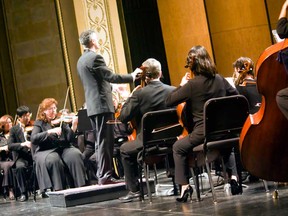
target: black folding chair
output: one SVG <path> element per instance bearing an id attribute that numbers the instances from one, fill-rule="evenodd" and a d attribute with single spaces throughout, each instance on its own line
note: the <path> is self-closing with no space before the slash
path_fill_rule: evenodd
<path id="1" fill-rule="evenodd" d="M 207 170 L 210 185 L 212 192 L 214 202 L 217 202 L 209 164 L 220 157 L 222 160 L 222 165 L 225 178 L 226 176 L 226 169 L 224 165 L 222 151 L 233 148 L 236 152 L 239 147 L 239 139 L 240 133 L 249 113 L 248 101 L 243 95 L 236 95 L 234 96 L 229 96 L 217 98 L 212 98 L 205 103 L 203 116 L 204 122 L 204 130 L 205 140 L 203 144 L 193 148 L 193 152 L 189 158 L 189 166 L 193 174 L 193 168 L 198 168 L 201 166 L 205 165 Z M 194 179 L 198 200 L 200 200 L 199 182 L 198 178 Z M 239 170 L 239 164 L 240 160 L 236 160 L 237 170 L 238 173 L 240 186 L 242 186 L 241 175 L 241 170 Z"/>
<path id="2" fill-rule="evenodd" d="M 144 199 L 143 185 L 142 176 L 142 169 L 144 169 L 144 174 L 146 182 L 148 195 L 151 203 L 152 201 L 152 196 L 149 184 L 149 166 L 153 165 L 155 174 L 155 184 L 157 184 L 157 177 L 156 164 L 168 159 L 168 155 L 172 153 L 172 146 L 177 139 L 177 137 L 182 133 L 183 129 L 179 123 L 177 114 L 176 109 L 166 109 L 164 110 L 147 112 L 142 118 L 142 128 L 143 146 L 143 150 L 139 152 L 138 157 L 139 168 L 140 186 L 140 190 L 142 199 Z M 174 181 L 174 176 L 172 176 L 173 183 L 174 187 L 174 194 L 176 191 L 176 187 Z"/>

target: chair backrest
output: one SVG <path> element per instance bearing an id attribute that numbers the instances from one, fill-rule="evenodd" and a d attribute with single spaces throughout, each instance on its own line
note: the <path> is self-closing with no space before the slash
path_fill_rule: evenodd
<path id="1" fill-rule="evenodd" d="M 207 142 L 211 141 L 216 139 L 215 138 L 239 136 L 242 128 L 249 114 L 249 107 L 247 99 L 241 95 L 235 95 L 233 96 L 229 96 L 209 99 L 204 105 L 204 134 Z"/>
<path id="2" fill-rule="evenodd" d="M 164 110 L 154 111 L 148 112 L 143 115 L 141 125 L 142 123 L 142 129 L 143 147 L 146 148 L 150 146 L 162 146 L 173 145 L 177 138 L 183 131 L 183 127 L 180 125 L 176 109 L 166 109 Z"/>

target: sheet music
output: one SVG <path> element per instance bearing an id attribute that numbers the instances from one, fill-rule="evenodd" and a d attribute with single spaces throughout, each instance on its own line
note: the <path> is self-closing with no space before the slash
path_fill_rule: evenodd
<path id="1" fill-rule="evenodd" d="M 285 39 L 281 39 L 278 34 L 276 30 L 272 30 L 272 32 L 275 42 L 278 43 L 284 40 Z"/>

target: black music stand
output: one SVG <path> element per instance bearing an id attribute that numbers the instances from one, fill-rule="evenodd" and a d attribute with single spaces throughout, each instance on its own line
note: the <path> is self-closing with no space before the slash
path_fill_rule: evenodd
<path id="1" fill-rule="evenodd" d="M 78 132 L 83 133 L 86 131 L 88 131 L 92 130 L 92 126 L 89 118 L 87 114 L 87 109 L 82 109 L 78 111 L 78 127 L 77 125 Z"/>

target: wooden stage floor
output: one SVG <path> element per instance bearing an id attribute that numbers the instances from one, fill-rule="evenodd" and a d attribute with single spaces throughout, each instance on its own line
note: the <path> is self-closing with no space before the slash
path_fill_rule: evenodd
<path id="1" fill-rule="evenodd" d="M 203 200 L 200 202 L 196 202 L 196 196 L 194 191 L 192 201 L 184 204 L 175 202 L 175 196 L 156 196 L 154 193 L 152 205 L 150 204 L 147 197 L 145 197 L 145 202 L 135 201 L 128 203 L 122 203 L 117 199 L 74 206 L 65 208 L 61 207 L 53 207 L 50 202 L 49 198 L 43 199 L 38 197 L 35 203 L 32 196 L 27 202 L 9 201 L 5 201 L 1 197 L 0 206 L 0 215 L 38 215 L 51 215 L 55 216 L 62 215 L 83 215 L 88 216 L 93 215 L 106 216 L 124 216 L 145 215 L 149 216 L 176 215 L 193 215 L 197 216 L 212 215 L 219 215 L 223 216 L 227 215 L 240 216 L 270 216 L 274 215 L 281 216 L 288 215 L 288 186 L 284 184 L 279 185 L 279 199 L 272 199 L 272 193 L 274 190 L 273 183 L 269 182 L 269 187 L 270 191 L 266 194 L 262 180 L 254 183 L 244 182 L 247 187 L 244 187 L 243 195 L 228 196 L 224 194 L 223 186 L 216 188 L 218 201 L 215 205 L 212 201 L 212 197 L 211 193 L 203 194 Z"/>

